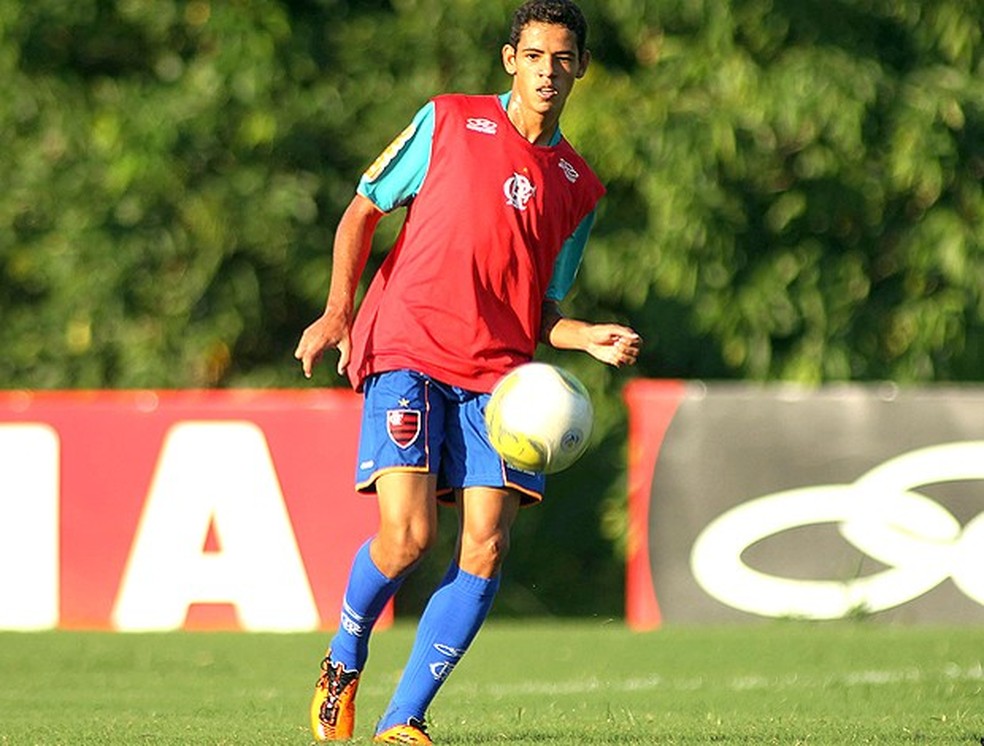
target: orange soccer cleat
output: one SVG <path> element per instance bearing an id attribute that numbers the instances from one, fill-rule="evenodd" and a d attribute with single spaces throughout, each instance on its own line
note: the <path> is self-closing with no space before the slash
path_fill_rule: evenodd
<path id="1" fill-rule="evenodd" d="M 419 746 L 432 746 L 433 742 L 426 732 L 424 722 L 415 718 L 410 718 L 408 723 L 395 725 L 378 734 L 374 738 L 374 742 L 381 743 L 414 745 Z"/>
<path id="2" fill-rule="evenodd" d="M 332 663 L 330 649 L 321 663 L 322 673 L 316 684 L 310 708 L 311 726 L 315 740 L 320 742 L 351 739 L 355 722 L 355 697 L 359 681 L 359 671 L 346 669 L 341 663 Z"/>

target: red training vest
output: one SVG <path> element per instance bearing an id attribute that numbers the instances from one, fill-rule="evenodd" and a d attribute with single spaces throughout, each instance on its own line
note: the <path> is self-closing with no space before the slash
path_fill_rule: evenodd
<path id="1" fill-rule="evenodd" d="M 357 314 L 352 333 L 353 346 L 348 375 L 357 391 L 372 373 L 403 368 L 414 369 L 449 384 L 476 391 L 489 391 L 508 370 L 532 358 L 538 339 L 542 305 L 557 256 L 563 244 L 604 193 L 603 185 L 565 138 L 553 147 L 532 146 L 511 124 L 497 96 L 446 95 L 435 99 L 435 125 L 429 169 L 419 192 L 408 209 L 399 238 L 375 276 Z"/>

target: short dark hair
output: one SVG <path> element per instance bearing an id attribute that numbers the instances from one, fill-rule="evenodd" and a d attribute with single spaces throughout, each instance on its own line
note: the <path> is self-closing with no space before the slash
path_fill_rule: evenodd
<path id="1" fill-rule="evenodd" d="M 575 35 L 579 55 L 583 55 L 586 45 L 587 33 L 587 23 L 579 7 L 570 0 L 527 0 L 514 12 L 510 33 L 509 44 L 514 48 L 518 48 L 519 39 L 522 31 L 528 24 L 538 22 L 563 26 L 570 30 Z"/>

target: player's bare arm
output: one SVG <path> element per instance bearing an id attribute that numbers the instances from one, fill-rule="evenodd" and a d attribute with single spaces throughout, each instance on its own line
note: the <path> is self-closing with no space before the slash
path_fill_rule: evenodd
<path id="1" fill-rule="evenodd" d="M 556 301 L 547 300 L 543 303 L 541 315 L 541 341 L 559 349 L 583 350 L 600 361 L 616 367 L 635 364 L 642 344 L 642 339 L 632 328 L 612 323 L 593 323 L 565 317 L 562 313 Z"/>
<path id="2" fill-rule="evenodd" d="M 321 316 L 305 329 L 293 356 L 301 362 L 304 375 L 310 379 L 314 367 L 327 349 L 334 348 L 339 350 L 337 369 L 340 375 L 344 374 L 350 356 L 350 332 L 354 311 L 354 299 L 358 283 L 366 263 L 371 246 L 373 233 L 383 213 L 371 200 L 357 194 L 349 204 L 336 229 L 333 250 L 331 282 L 325 309 Z"/>

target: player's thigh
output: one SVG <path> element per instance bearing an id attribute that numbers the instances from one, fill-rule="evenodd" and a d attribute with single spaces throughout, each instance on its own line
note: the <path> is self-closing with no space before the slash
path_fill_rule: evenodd
<path id="1" fill-rule="evenodd" d="M 377 567 L 389 578 L 400 576 L 414 567 L 436 542 L 438 531 L 437 503 L 435 495 L 437 479 L 436 475 L 394 471 L 379 476 L 375 482 L 380 520 L 376 535 L 370 546 L 370 554 Z"/>
<path id="2" fill-rule="evenodd" d="M 377 497 L 381 530 L 399 533 L 421 531 L 428 535 L 436 532 L 437 524 L 436 475 L 394 471 L 379 476 L 376 481 Z"/>

